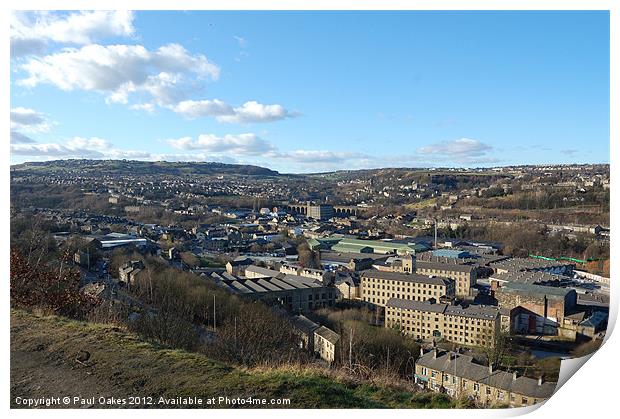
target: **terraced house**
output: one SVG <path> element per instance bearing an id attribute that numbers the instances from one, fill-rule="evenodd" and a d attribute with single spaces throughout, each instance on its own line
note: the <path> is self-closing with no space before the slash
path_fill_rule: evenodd
<path id="1" fill-rule="evenodd" d="M 491 306 L 472 305 L 465 307 L 436 302 L 432 300 L 422 302 L 391 298 L 387 303 L 385 317 L 385 326 L 398 328 L 405 334 L 420 340 L 434 340 L 443 339 L 463 345 L 474 346 L 492 347 L 501 328 L 501 319 L 499 308 Z"/>
<path id="2" fill-rule="evenodd" d="M 466 355 L 455 352 L 441 351 L 434 349 L 429 352 L 422 353 L 416 362 L 415 371 L 415 382 L 421 387 L 437 392 L 442 392 L 454 397 L 467 397 L 481 405 L 488 406 L 502 406 L 519 407 L 532 405 L 544 401 L 551 397 L 558 383 L 545 381 L 541 378 L 535 379 L 523 376 L 518 376 L 516 372 L 512 373 L 476 364 L 471 356 Z"/>

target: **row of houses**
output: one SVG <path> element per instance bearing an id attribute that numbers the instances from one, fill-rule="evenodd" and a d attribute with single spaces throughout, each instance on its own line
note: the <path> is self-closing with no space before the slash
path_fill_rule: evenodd
<path id="1" fill-rule="evenodd" d="M 426 353 L 421 350 L 421 354 L 416 361 L 414 381 L 419 386 L 432 391 L 445 393 L 453 397 L 466 397 L 481 405 L 519 407 L 528 406 L 542 402 L 551 397 L 557 386 L 557 382 L 545 382 L 542 376 L 536 379 L 497 369 L 492 366 L 486 367 L 475 362 L 472 356 L 461 354 L 457 352 L 443 351 L 435 348 Z"/>

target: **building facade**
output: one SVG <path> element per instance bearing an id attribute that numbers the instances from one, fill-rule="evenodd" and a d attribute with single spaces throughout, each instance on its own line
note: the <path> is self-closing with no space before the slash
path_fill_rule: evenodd
<path id="1" fill-rule="evenodd" d="M 471 288 L 476 284 L 477 276 L 477 269 L 475 266 L 452 263 L 445 263 L 433 261 L 417 260 L 416 265 L 415 272 L 422 275 L 433 275 L 453 279 L 455 282 L 455 293 L 458 298 L 468 298 L 471 294 Z"/>
<path id="2" fill-rule="evenodd" d="M 426 301 L 432 298 L 438 301 L 442 298 L 449 298 L 454 296 L 454 281 L 449 279 L 425 276 L 414 274 L 407 274 L 374 270 L 369 270 L 361 272 L 361 292 L 360 290 L 361 299 L 369 304 L 381 307 L 385 307 L 388 301 L 392 298 L 416 301 Z"/>
<path id="3" fill-rule="evenodd" d="M 515 282 L 511 282 L 499 287 L 493 292 L 499 306 L 510 311 L 511 315 L 511 332 L 522 334 L 557 334 L 557 328 L 561 326 L 565 317 L 577 305 L 577 295 L 575 290 L 570 289 Z"/>
<path id="4" fill-rule="evenodd" d="M 334 217 L 335 213 L 334 211 L 334 207 L 331 205 L 322 204 L 318 205 L 310 205 L 310 203 L 307 207 L 307 214 L 306 212 L 307 217 L 312 219 L 324 221 Z"/>
<path id="5" fill-rule="evenodd" d="M 397 328 L 407 335 L 419 340 L 435 340 L 442 339 L 457 343 L 461 345 L 489 347 L 494 346 L 495 340 L 501 329 L 501 316 L 497 307 L 472 305 L 467 307 L 458 306 L 442 303 L 436 303 L 432 300 L 423 302 L 398 299 L 390 299 L 386 305 L 385 326 Z"/>
<path id="6" fill-rule="evenodd" d="M 520 407 L 533 405 L 544 401 L 551 397 L 558 383 L 545 381 L 541 378 L 537 379 L 527 377 L 481 365 L 475 363 L 472 357 L 455 352 L 441 351 L 434 349 L 429 352 L 422 353 L 415 363 L 415 381 L 418 386 L 437 392 L 445 393 L 453 397 L 466 397 L 474 400 L 477 404 L 487 406 L 501 406 Z"/>
<path id="7" fill-rule="evenodd" d="M 340 339 L 340 335 L 325 326 L 321 326 L 314 331 L 314 351 L 323 359 L 331 364 L 335 361 L 338 354 L 338 343 Z"/>
<path id="8" fill-rule="evenodd" d="M 260 300 L 271 306 L 280 306 L 293 313 L 301 313 L 321 308 L 334 306 L 336 297 L 336 288 L 325 286 L 308 278 L 297 276 L 288 275 L 281 273 L 273 277 L 252 278 L 235 276 L 231 274 L 213 272 L 209 278 L 217 285 L 230 292 L 246 298 Z"/>

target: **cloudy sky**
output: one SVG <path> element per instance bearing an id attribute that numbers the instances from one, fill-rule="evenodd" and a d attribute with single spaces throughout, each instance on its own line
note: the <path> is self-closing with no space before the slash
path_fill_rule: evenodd
<path id="1" fill-rule="evenodd" d="M 11 163 L 70 158 L 107 158 L 180 161 L 211 161 L 258 164 L 284 172 L 308 172 L 355 168 L 444 166 L 469 167 L 546 163 L 609 162 L 609 18 L 607 12 L 138 12 L 85 11 L 81 12 L 14 12 L 11 18 Z"/>

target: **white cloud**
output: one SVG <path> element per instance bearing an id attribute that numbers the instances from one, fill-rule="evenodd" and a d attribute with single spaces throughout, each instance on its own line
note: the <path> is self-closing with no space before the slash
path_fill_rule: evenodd
<path id="1" fill-rule="evenodd" d="M 11 14 L 10 32 L 11 42 L 11 57 L 19 57 L 34 54 L 40 54 L 44 52 L 49 42 L 83 45 L 91 43 L 96 40 L 114 36 L 123 37 L 129 37 L 134 35 L 135 31 L 133 24 L 134 14 L 130 11 L 99 11 L 83 11 L 64 14 L 45 12 L 36 12 L 16 11 Z"/>
<path id="2" fill-rule="evenodd" d="M 294 151 L 278 153 L 278 157 L 280 158 L 292 160 L 299 163 L 341 163 L 355 159 L 366 159 L 370 157 L 362 153 L 346 152 L 338 152 L 322 150 L 294 150 Z"/>
<path id="3" fill-rule="evenodd" d="M 33 133 L 40 132 L 48 132 L 50 129 L 52 124 L 44 114 L 28 108 L 18 107 L 10 109 L 10 115 L 11 129 L 16 130 Z"/>
<path id="4" fill-rule="evenodd" d="M 190 100 L 182 101 L 173 107 L 173 110 L 178 113 L 190 118 L 195 118 L 203 116 L 221 116 L 234 114 L 233 107 L 218 99 L 214 99 L 212 100 L 198 100 L 200 101 Z"/>
<path id="5" fill-rule="evenodd" d="M 23 156 L 31 156 L 39 158 L 43 157 L 68 158 L 101 158 L 105 156 L 99 150 L 89 149 L 73 148 L 66 145 L 55 143 L 37 143 L 35 144 L 11 144 L 11 154 Z"/>
<path id="6" fill-rule="evenodd" d="M 270 122 L 298 116 L 298 114 L 287 110 L 282 105 L 276 104 L 267 105 L 254 101 L 249 101 L 238 107 L 234 107 L 218 99 L 211 100 L 188 100 L 180 102 L 171 108 L 176 112 L 190 118 L 209 116 L 215 117 L 219 122 L 238 123 L 255 123 Z"/>
<path id="7" fill-rule="evenodd" d="M 422 156 L 433 161 L 439 161 L 463 163 L 467 164 L 484 163 L 490 163 L 498 160 L 487 155 L 492 151 L 493 147 L 476 139 L 462 138 L 455 140 L 441 142 L 418 148 L 417 153 Z"/>
<path id="8" fill-rule="evenodd" d="M 268 166 L 277 161 L 287 161 L 302 165 L 321 164 L 343 164 L 355 160 L 367 161 L 371 157 L 363 153 L 347 152 L 339 152 L 323 150 L 305 150 L 301 149 L 290 151 L 281 151 L 273 144 L 251 133 L 236 135 L 226 135 L 222 137 L 211 134 L 204 134 L 195 139 L 191 137 L 184 137 L 166 140 L 173 148 L 180 150 L 193 150 L 208 153 L 211 157 L 215 155 L 219 157 L 226 156 L 231 158 L 250 157 L 266 159 L 262 163 Z"/>
<path id="9" fill-rule="evenodd" d="M 276 104 L 270 105 L 266 105 L 253 101 L 248 101 L 241 106 L 233 109 L 234 113 L 230 115 L 224 115 L 216 117 L 217 121 L 228 122 L 238 122 L 242 123 L 257 122 L 270 122 L 296 116 L 285 109 L 282 105 Z"/>
<path id="10" fill-rule="evenodd" d="M 86 149 L 104 151 L 110 147 L 110 145 L 107 140 L 95 137 L 87 138 L 75 137 L 67 142 L 66 145 L 69 149 Z"/>
<path id="11" fill-rule="evenodd" d="M 88 158 L 125 159 L 150 158 L 151 154 L 147 152 L 131 150 L 123 150 L 114 148 L 107 140 L 96 137 L 85 138 L 81 137 L 75 137 L 61 143 L 36 143 L 32 141 L 28 143 L 12 141 L 10 149 L 12 155 L 25 156 L 39 160 L 43 159 L 58 158 Z"/>
<path id="12" fill-rule="evenodd" d="M 220 68 L 201 54 L 192 55 L 179 44 L 170 44 L 151 51 L 140 45 L 102 45 L 94 44 L 78 48 L 67 48 L 57 53 L 41 57 L 31 57 L 19 67 L 26 72 L 27 77 L 17 81 L 20 85 L 31 87 L 44 83 L 50 84 L 67 91 L 78 89 L 97 92 L 107 95 L 107 101 L 119 103 L 128 103 L 131 95 L 146 97 L 146 102 L 154 102 L 159 105 L 169 105 L 179 100 L 190 86 L 186 82 L 186 75 L 194 75 L 200 79 L 205 78 L 216 80 L 219 76 Z"/>
<path id="13" fill-rule="evenodd" d="M 130 106 L 130 109 L 148 112 L 149 113 L 151 113 L 155 111 L 155 105 L 151 103 L 137 103 L 139 104 L 134 104 Z"/>
<path id="14" fill-rule="evenodd" d="M 465 155 L 470 156 L 483 154 L 492 149 L 492 147 L 475 139 L 462 138 L 451 141 L 446 141 L 419 148 L 417 151 L 422 154 L 432 154 L 455 155 Z"/>
<path id="15" fill-rule="evenodd" d="M 10 135 L 10 143 L 13 144 L 25 144 L 34 143 L 37 142 L 33 139 L 17 131 L 13 130 L 11 130 Z"/>
<path id="16" fill-rule="evenodd" d="M 201 150 L 205 152 L 213 153 L 217 154 L 226 153 L 237 155 L 247 156 L 266 155 L 274 152 L 275 148 L 272 144 L 260 138 L 252 133 L 244 133 L 246 134 L 232 135 L 228 134 L 222 137 L 211 134 L 205 134 L 201 135 L 195 140 L 190 137 L 184 137 L 177 139 L 170 139 L 166 141 L 174 148 L 182 150 Z"/>

